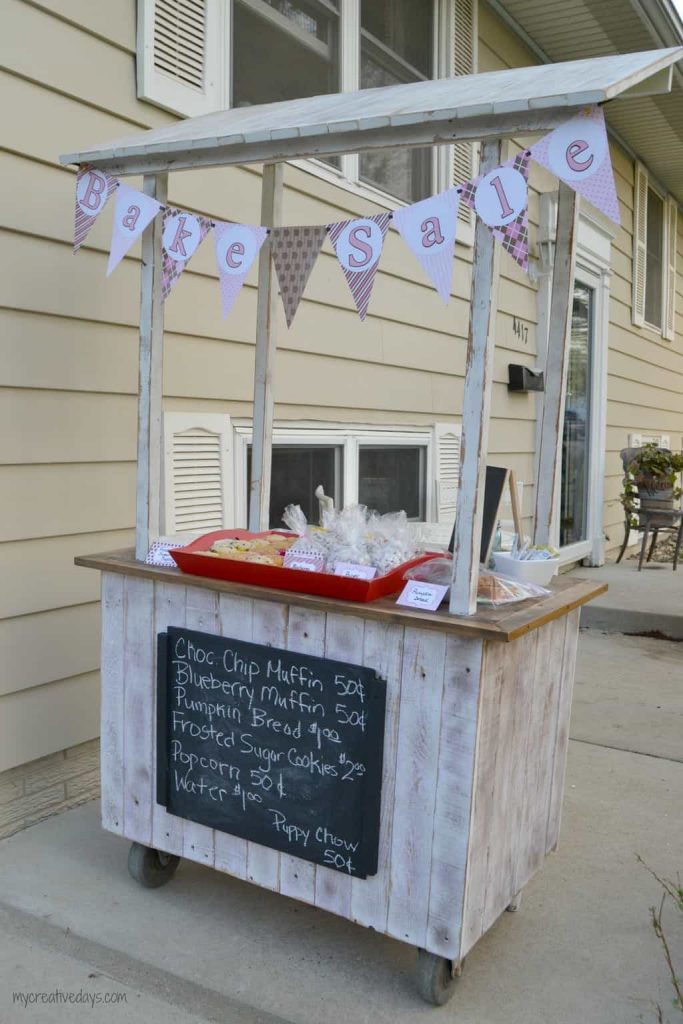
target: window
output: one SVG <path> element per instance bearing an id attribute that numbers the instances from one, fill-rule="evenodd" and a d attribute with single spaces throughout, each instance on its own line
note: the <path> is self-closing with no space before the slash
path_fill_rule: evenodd
<path id="1" fill-rule="evenodd" d="M 650 182 L 647 169 L 636 163 L 635 174 L 633 287 L 633 301 L 632 318 L 635 325 L 647 327 L 658 332 L 667 340 L 674 340 L 675 329 L 677 218 L 677 205 L 671 197 L 666 197 Z"/>
<path id="2" fill-rule="evenodd" d="M 182 115 L 192 116 L 229 107 L 256 104 L 421 80 L 440 76 L 472 73 L 476 68 L 477 0 L 138 0 L 138 96 Z M 369 188 L 400 201 L 414 201 L 474 174 L 472 143 L 446 147 L 393 150 L 326 158 L 324 172 L 319 161 L 306 161 L 306 166 L 352 188 Z M 471 212 L 463 205 L 461 221 L 471 223 Z"/>
<path id="3" fill-rule="evenodd" d="M 426 520 L 426 446 L 401 447 L 397 446 L 378 446 L 360 445 L 359 453 L 358 501 L 381 514 L 404 510 L 409 520 L 422 521 Z"/>
<path id="4" fill-rule="evenodd" d="M 310 523 L 317 523 L 319 519 L 319 506 L 314 492 L 320 484 L 327 495 L 334 497 L 336 507 L 343 507 L 343 487 L 342 476 L 343 450 L 341 446 L 305 445 L 283 445 L 275 444 L 272 451 L 269 526 L 273 528 L 282 528 L 282 514 L 288 504 L 299 504 Z M 249 495 L 248 484 L 251 477 L 251 445 L 248 445 L 246 472 L 247 495 Z M 247 503 L 247 523 L 249 519 L 249 497 Z"/>

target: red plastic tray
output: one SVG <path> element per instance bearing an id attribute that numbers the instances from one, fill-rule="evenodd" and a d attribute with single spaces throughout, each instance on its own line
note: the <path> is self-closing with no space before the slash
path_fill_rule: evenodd
<path id="1" fill-rule="evenodd" d="M 369 602 L 394 593 L 403 588 L 403 575 L 408 568 L 435 557 L 435 553 L 423 554 L 370 581 L 348 578 L 326 573 L 320 573 L 232 560 L 206 557 L 196 553 L 209 550 L 216 540 L 228 538 L 248 539 L 267 536 L 274 530 L 256 533 L 236 529 L 212 532 L 197 539 L 187 546 L 170 550 L 170 554 L 183 572 L 194 575 L 226 580 L 276 589 L 359 602 Z"/>

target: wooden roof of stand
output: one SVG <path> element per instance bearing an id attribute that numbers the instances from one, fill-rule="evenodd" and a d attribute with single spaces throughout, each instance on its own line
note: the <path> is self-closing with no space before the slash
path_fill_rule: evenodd
<path id="1" fill-rule="evenodd" d="M 170 125 L 64 155 L 59 159 L 66 164 L 93 163 L 113 174 L 123 175 L 242 163 L 272 162 L 405 145 L 441 144 L 460 139 L 488 139 L 517 133 L 549 130 L 580 107 L 624 96 L 644 96 L 670 91 L 673 65 L 683 58 L 683 46 L 628 54 L 593 58 L 305 98 L 217 112 L 174 122 Z"/>

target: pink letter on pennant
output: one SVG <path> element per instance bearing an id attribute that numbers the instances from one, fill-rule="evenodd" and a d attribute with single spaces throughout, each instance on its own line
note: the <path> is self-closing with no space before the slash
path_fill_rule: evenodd
<path id="1" fill-rule="evenodd" d="M 368 266 L 373 260 L 374 253 L 372 246 L 365 241 L 360 237 L 363 233 L 369 240 L 372 235 L 372 229 L 367 225 L 360 225 L 352 230 L 349 234 L 349 244 L 355 249 L 362 253 L 362 258 L 358 258 L 354 252 L 349 253 L 348 261 L 350 269 L 361 269 Z"/>
<path id="2" fill-rule="evenodd" d="M 169 251 L 175 253 L 179 257 L 184 259 L 189 258 L 183 243 L 184 239 L 192 236 L 192 231 L 185 230 L 186 217 L 180 216 L 177 223 L 177 228 L 174 239 L 169 247 Z"/>
<path id="3" fill-rule="evenodd" d="M 420 229 L 423 234 L 421 243 L 424 248 L 430 248 L 436 245 L 441 245 L 445 240 L 441 230 L 440 221 L 438 217 L 428 217 L 421 225 Z"/>
<path id="4" fill-rule="evenodd" d="M 583 140 L 576 140 L 567 147 L 566 154 L 566 160 L 568 165 L 573 171 L 578 172 L 586 171 L 590 168 L 594 161 L 594 156 L 591 154 L 582 160 L 576 159 L 589 148 L 589 144 Z"/>
<path id="5" fill-rule="evenodd" d="M 141 213 L 140 207 L 136 205 L 130 205 L 126 214 L 122 219 L 122 227 L 134 232 L 136 225 Z"/>
<path id="6" fill-rule="evenodd" d="M 103 205 L 106 198 L 107 190 L 107 182 L 103 175 L 90 169 L 79 184 L 79 204 L 82 210 L 86 213 L 93 214 L 98 212 Z M 82 182 L 85 182 L 85 187 L 82 186 Z"/>
<path id="7" fill-rule="evenodd" d="M 235 241 L 227 248 L 225 259 L 227 265 L 232 269 L 241 269 L 245 260 L 236 260 L 234 255 L 245 256 L 245 247 L 241 242 Z"/>

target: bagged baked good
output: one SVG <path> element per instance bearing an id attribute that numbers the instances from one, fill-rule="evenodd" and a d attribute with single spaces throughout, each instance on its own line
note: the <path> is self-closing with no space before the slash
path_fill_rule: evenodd
<path id="1" fill-rule="evenodd" d="M 501 605 L 522 601 L 527 599 L 548 596 L 551 592 L 545 588 L 531 582 L 509 577 L 481 568 L 478 583 L 477 600 L 480 605 L 497 607 Z"/>

